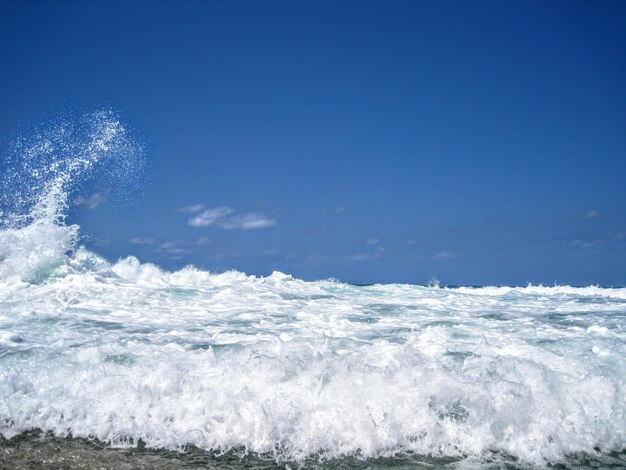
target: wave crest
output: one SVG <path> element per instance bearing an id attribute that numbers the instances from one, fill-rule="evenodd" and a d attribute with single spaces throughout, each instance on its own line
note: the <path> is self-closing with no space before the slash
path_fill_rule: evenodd
<path id="1" fill-rule="evenodd" d="M 139 176 L 143 165 L 143 152 L 141 146 L 112 110 L 100 110 L 73 120 L 64 120 L 18 139 L 7 161 L 1 186 L 2 190 L 0 218 L 0 280 L 13 278 L 30 282 L 41 282 L 63 265 L 72 266 L 70 262 L 79 242 L 79 226 L 65 224 L 70 197 L 77 191 L 83 189 L 88 181 L 100 172 L 106 175 L 106 180 L 123 190 Z"/>

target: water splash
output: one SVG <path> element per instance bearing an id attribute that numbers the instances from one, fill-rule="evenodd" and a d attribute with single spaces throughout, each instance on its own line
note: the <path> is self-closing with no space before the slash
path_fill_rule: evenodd
<path id="1" fill-rule="evenodd" d="M 110 110 L 99 110 L 74 119 L 64 119 L 48 127 L 37 129 L 26 137 L 21 137 L 17 139 L 6 161 L 1 187 L 2 191 L 0 217 L 0 279 L 17 278 L 25 281 L 40 282 L 55 269 L 69 261 L 68 256 L 75 251 L 79 238 L 79 226 L 66 224 L 66 217 L 71 197 L 85 187 L 87 182 L 100 175 L 113 182 L 115 187 L 122 191 L 136 183 L 140 177 L 144 162 L 142 147 L 129 129 L 123 125 L 116 113 Z"/>

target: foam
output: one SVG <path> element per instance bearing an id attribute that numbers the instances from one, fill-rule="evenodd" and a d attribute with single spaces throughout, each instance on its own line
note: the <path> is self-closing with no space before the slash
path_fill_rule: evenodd
<path id="1" fill-rule="evenodd" d="M 4 351 L 0 373 L 0 431 L 6 438 L 32 428 L 83 437 L 94 437 L 122 447 L 138 443 L 174 449 L 190 444 L 220 451 L 241 447 L 257 453 L 274 453 L 278 459 L 303 459 L 312 455 L 373 457 L 408 452 L 437 456 L 482 456 L 492 451 L 504 452 L 525 462 L 544 465 L 578 452 L 623 451 L 625 443 L 624 359 L 626 352 L 623 329 L 625 303 L 605 302 L 606 295 L 584 300 L 568 320 L 569 304 L 551 295 L 521 294 L 516 302 L 498 295 L 469 296 L 463 291 L 393 285 L 360 287 L 324 281 L 307 283 L 276 272 L 265 279 L 233 272 L 216 275 L 190 268 L 171 273 L 129 257 L 109 267 L 112 275 L 102 275 L 102 270 L 58 276 L 48 282 L 15 289 L 0 319 Z"/>

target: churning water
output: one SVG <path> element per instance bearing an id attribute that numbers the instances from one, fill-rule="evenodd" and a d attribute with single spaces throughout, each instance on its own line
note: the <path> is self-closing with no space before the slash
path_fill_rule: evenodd
<path id="1" fill-rule="evenodd" d="M 625 466 L 626 289 L 558 286 L 446 288 L 396 284 L 357 286 L 331 281 L 306 282 L 278 272 L 264 278 L 233 272 L 215 274 L 189 267 L 172 273 L 130 257 L 111 263 L 80 246 L 79 227 L 66 223 L 65 215 L 72 188 L 100 167 L 115 168 L 117 178 L 133 178 L 141 164 L 141 150 L 114 113 L 101 111 L 85 117 L 79 125 L 60 125 L 21 145 L 19 158 L 6 164 L 0 252 L 0 465 L 27 466 L 35 461 L 88 467 L 97 462 L 117 468 L 215 466 L 266 468 L 273 465 L 345 467 L 478 466 L 540 467 L 549 466 Z"/>

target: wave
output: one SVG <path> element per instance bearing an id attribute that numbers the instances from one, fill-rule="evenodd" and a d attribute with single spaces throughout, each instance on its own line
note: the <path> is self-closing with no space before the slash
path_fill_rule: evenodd
<path id="1" fill-rule="evenodd" d="M 609 456 L 626 448 L 626 364 L 626 289 L 558 286 L 447 288 L 392 284 L 359 287 L 335 281 L 306 282 L 278 272 L 263 278 L 234 271 L 217 274 L 190 267 L 172 272 L 130 257 L 111 263 L 80 246 L 79 226 L 67 224 L 65 214 L 73 185 L 104 163 L 129 165 L 123 161 L 136 146 L 115 115 L 106 112 L 71 137 L 70 154 L 57 142 L 29 155 L 42 159 L 26 179 L 40 190 L 19 195 L 22 212 L 4 213 L 0 239 L 0 434 L 8 439 L 34 428 L 60 436 L 97 439 L 115 446 L 143 446 L 180 450 L 189 445 L 218 452 L 240 449 L 280 461 L 420 455 L 474 459 L 501 454 L 521 463 L 541 466 L 558 463 L 572 455 Z"/>
<path id="2" fill-rule="evenodd" d="M 79 226 L 65 224 L 69 198 L 95 175 L 105 175 L 115 182 L 115 189 L 125 190 L 140 177 L 144 161 L 142 148 L 130 130 L 122 124 L 118 116 L 112 110 L 100 110 L 84 115 L 76 120 L 62 120 L 26 138 L 20 138 L 15 146 L 14 151 L 7 159 L 3 173 L 0 218 L 0 279 L 19 279 L 32 282 L 43 281 L 61 266 L 72 267 L 79 258 L 71 256 L 79 243 Z"/>

